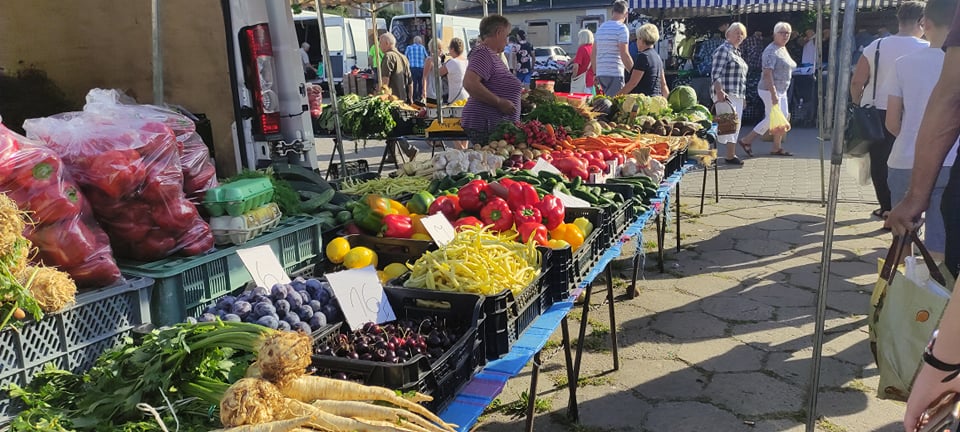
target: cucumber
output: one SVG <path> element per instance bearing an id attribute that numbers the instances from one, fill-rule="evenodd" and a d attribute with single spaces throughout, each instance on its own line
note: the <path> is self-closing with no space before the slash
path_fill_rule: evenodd
<path id="1" fill-rule="evenodd" d="M 301 210 L 305 212 L 312 213 L 318 211 L 323 206 L 329 203 L 337 192 L 332 189 L 327 190 L 327 191 L 320 193 L 306 201 L 301 203 Z"/>
<path id="2" fill-rule="evenodd" d="M 573 189 L 569 192 L 574 196 L 584 200 L 588 202 L 593 206 L 594 206 L 600 203 L 598 197 L 587 191 L 583 189 Z"/>
<path id="3" fill-rule="evenodd" d="M 320 208 L 321 211 L 328 211 L 332 213 L 337 213 L 346 210 L 345 206 L 329 203 L 327 204 L 323 205 Z"/>
<path id="4" fill-rule="evenodd" d="M 552 179 L 558 182 L 566 181 L 562 175 L 545 171 L 541 171 L 536 175 L 541 179 L 546 181 Z"/>
<path id="5" fill-rule="evenodd" d="M 352 219 L 352 212 L 344 210 L 336 214 L 335 220 L 337 224 L 344 224 L 349 223 Z"/>

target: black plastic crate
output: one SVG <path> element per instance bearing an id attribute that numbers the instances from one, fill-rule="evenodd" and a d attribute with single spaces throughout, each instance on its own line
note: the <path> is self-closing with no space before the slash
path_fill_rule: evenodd
<path id="1" fill-rule="evenodd" d="M 573 285 L 575 277 L 572 261 L 572 253 L 570 247 L 553 250 L 549 260 L 549 269 L 544 279 L 544 297 L 548 307 L 554 303 L 563 301 L 569 296 L 569 292 Z"/>
<path id="2" fill-rule="evenodd" d="M 341 185 L 345 179 L 349 179 L 354 182 L 359 181 L 365 181 L 379 178 L 381 175 L 375 172 L 370 172 L 365 169 L 359 172 L 351 173 L 350 166 L 353 162 L 347 162 L 348 172 L 348 176 L 344 178 L 338 178 L 339 172 L 337 169 L 336 164 L 331 165 L 331 178 L 333 179 L 329 183 L 335 190 L 340 191 L 341 189 Z M 364 166 L 368 165 L 366 160 L 360 160 L 356 162 L 362 162 Z"/>
<path id="3" fill-rule="evenodd" d="M 664 163 L 665 168 L 664 173 L 664 179 L 665 179 L 681 169 L 687 158 L 687 151 L 688 150 L 684 149 L 676 152 L 673 152 L 669 158 Z"/>
<path id="4" fill-rule="evenodd" d="M 544 274 L 542 273 L 516 296 L 508 289 L 496 295 L 485 297 L 484 308 L 487 318 L 485 334 L 486 355 L 487 359 L 496 359 L 509 352 L 524 330 L 549 307 L 544 296 Z"/>
<path id="5" fill-rule="evenodd" d="M 353 234 L 344 236 L 348 241 L 351 248 L 361 246 L 366 247 L 374 251 L 377 255 L 378 260 L 376 268 L 381 269 L 391 263 L 412 263 L 426 252 L 438 249 L 437 245 L 431 241 L 409 239 L 387 238 L 376 237 L 363 234 Z M 328 271 L 332 271 L 338 266 L 326 261 L 326 267 Z"/>
<path id="6" fill-rule="evenodd" d="M 465 331 L 455 344 L 441 356 L 431 361 L 424 355 L 418 355 L 403 363 L 397 364 L 315 355 L 312 359 L 312 366 L 320 371 L 342 372 L 352 377 L 360 377 L 364 384 L 404 391 L 414 390 L 432 396 L 433 400 L 423 405 L 435 412 L 442 410 L 453 398 L 460 389 L 485 362 L 483 339 L 484 318 L 482 296 L 463 293 L 453 293 L 388 286 L 384 288 L 386 295 L 398 318 L 416 320 L 425 318 L 450 320 Z M 343 325 L 339 332 L 331 331 L 316 338 L 330 343 L 342 333 L 349 330 Z"/>
<path id="7" fill-rule="evenodd" d="M 378 177 L 378 174 L 370 172 L 368 160 L 360 159 L 358 160 L 345 162 L 346 171 L 347 177 L 357 177 L 365 175 L 369 176 L 371 173 Z M 328 178 L 333 179 L 337 179 L 341 177 L 341 171 L 338 161 L 330 164 L 328 171 Z"/>
<path id="8" fill-rule="evenodd" d="M 567 208 L 565 216 L 565 222 L 569 223 L 579 217 L 584 217 L 590 221 L 594 227 L 593 232 L 586 236 L 582 245 L 577 249 L 572 252 L 572 259 L 573 269 L 576 275 L 582 275 L 589 271 L 599 257 L 600 253 L 609 245 L 609 228 L 606 224 L 607 222 L 604 216 L 604 210 L 597 208 Z"/>

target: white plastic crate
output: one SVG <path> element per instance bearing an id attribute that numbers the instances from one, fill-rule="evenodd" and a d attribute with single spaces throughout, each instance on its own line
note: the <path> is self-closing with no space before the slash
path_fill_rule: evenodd
<path id="1" fill-rule="evenodd" d="M 57 367 L 79 373 L 88 370 L 102 353 L 116 346 L 137 327 L 150 322 L 149 294 L 154 282 L 150 278 L 137 277 L 120 284 L 94 291 L 79 293 L 75 305 L 57 313 L 46 315 L 40 322 L 28 322 L 19 330 L 10 329 L 0 332 L 0 425 L 6 423 L 22 409 L 10 400 L 9 395 L 1 389 L 11 383 L 24 386 L 49 362 Z"/>

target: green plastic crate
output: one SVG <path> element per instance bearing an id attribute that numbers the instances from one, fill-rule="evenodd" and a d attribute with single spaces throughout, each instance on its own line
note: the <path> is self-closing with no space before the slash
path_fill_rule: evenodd
<path id="1" fill-rule="evenodd" d="M 226 214 L 235 217 L 266 204 L 272 200 L 274 192 L 272 184 L 268 178 L 251 178 L 229 183 L 206 191 L 204 202 L 205 207 L 213 217 L 222 216 Z"/>
<path id="2" fill-rule="evenodd" d="M 317 263 L 321 256 L 321 228 L 318 219 L 309 216 L 284 219 L 276 228 L 239 246 L 218 249 L 206 255 L 191 257 L 177 257 L 150 263 L 119 261 L 122 274 L 148 277 L 155 280 L 150 306 L 153 325 L 162 326 L 183 322 L 186 318 L 199 316 L 205 308 L 224 295 L 234 292 L 252 280 L 252 276 L 246 269 L 236 250 L 243 248 L 264 245 L 269 245 L 288 274 Z"/>

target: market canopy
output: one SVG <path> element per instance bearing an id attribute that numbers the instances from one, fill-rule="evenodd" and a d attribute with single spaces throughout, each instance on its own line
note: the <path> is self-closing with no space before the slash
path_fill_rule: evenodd
<path id="1" fill-rule="evenodd" d="M 631 0 L 631 7 L 642 11 L 648 15 L 661 18 L 679 18 L 733 15 L 752 13 L 770 13 L 812 10 L 816 8 L 818 0 Z M 857 0 L 857 9 L 878 9 L 898 6 L 901 0 Z M 829 7 L 831 0 L 826 0 L 824 7 Z"/>

